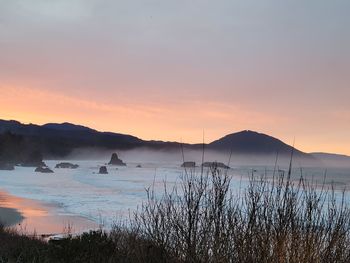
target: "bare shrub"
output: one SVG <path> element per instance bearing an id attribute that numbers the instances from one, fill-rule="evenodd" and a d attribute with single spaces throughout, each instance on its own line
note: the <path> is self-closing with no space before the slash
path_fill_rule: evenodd
<path id="1" fill-rule="evenodd" d="M 153 187 L 147 190 L 147 200 L 139 211 L 135 213 L 134 223 L 142 236 L 162 248 L 173 257 L 183 262 L 270 262 L 311 263 L 350 262 L 350 211 L 345 202 L 344 192 L 340 194 L 333 189 L 317 188 L 315 183 L 310 183 L 302 178 L 294 183 L 290 178 L 290 174 L 280 173 L 269 180 L 264 176 L 250 178 L 248 187 L 240 194 L 230 191 L 231 179 L 226 170 L 214 165 L 208 170 L 197 173 L 194 169 L 186 170 L 183 175 L 179 184 L 169 190 L 165 184 L 164 193 L 158 198 Z"/>

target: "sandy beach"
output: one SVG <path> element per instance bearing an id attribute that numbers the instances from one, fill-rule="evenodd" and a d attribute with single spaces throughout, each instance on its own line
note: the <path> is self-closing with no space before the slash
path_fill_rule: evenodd
<path id="1" fill-rule="evenodd" d="M 11 195 L 4 191 L 0 191 L 0 222 L 6 226 L 13 227 L 22 233 L 28 234 L 49 235 L 59 234 L 69 232 L 78 233 L 99 227 L 96 223 L 83 217 L 57 214 L 56 212 L 57 206 L 50 204 L 42 203 L 34 200 L 22 198 Z"/>

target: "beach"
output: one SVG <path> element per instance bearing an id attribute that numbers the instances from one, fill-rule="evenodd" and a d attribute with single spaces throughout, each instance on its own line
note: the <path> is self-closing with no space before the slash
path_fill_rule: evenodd
<path id="1" fill-rule="evenodd" d="M 94 229 L 98 227 L 96 223 L 83 217 L 70 215 L 61 215 L 56 212 L 56 205 L 19 197 L 12 195 L 4 191 L 0 191 L 0 222 L 7 227 L 12 227 L 21 233 L 30 235 L 34 234 L 46 236 L 71 232 L 72 233 L 80 233 L 90 229 Z"/>

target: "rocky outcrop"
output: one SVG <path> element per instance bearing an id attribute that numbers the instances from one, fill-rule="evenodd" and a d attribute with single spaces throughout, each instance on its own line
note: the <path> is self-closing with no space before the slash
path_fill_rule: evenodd
<path id="1" fill-rule="evenodd" d="M 55 168 L 71 169 L 75 169 L 79 167 L 79 165 L 70 163 L 68 162 L 64 162 L 56 164 Z"/>
<path id="2" fill-rule="evenodd" d="M 14 165 L 10 163 L 6 162 L 0 162 L 0 170 L 5 170 L 9 171 L 14 170 Z"/>
<path id="3" fill-rule="evenodd" d="M 192 161 L 186 161 L 188 162 L 184 162 L 181 166 L 181 167 L 190 168 L 194 168 L 196 165 L 196 163 Z"/>
<path id="4" fill-rule="evenodd" d="M 44 166 L 40 166 L 36 168 L 35 171 L 35 172 L 46 173 L 55 173 L 48 167 Z"/>
<path id="5" fill-rule="evenodd" d="M 107 167 L 105 166 L 101 166 L 99 169 L 99 174 L 108 174 Z"/>
<path id="6" fill-rule="evenodd" d="M 216 168 L 230 169 L 230 167 L 221 162 L 206 162 L 202 164 L 203 167 Z"/>
<path id="7" fill-rule="evenodd" d="M 127 166 L 126 165 L 120 158 L 119 160 L 117 153 L 113 153 L 111 157 L 111 159 L 109 163 L 107 164 L 112 165 L 123 166 Z"/>

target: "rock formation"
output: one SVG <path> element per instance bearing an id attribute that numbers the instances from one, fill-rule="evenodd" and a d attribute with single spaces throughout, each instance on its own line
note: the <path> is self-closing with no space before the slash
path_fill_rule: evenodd
<path id="1" fill-rule="evenodd" d="M 230 169 L 230 167 L 221 162 L 205 162 L 201 165 L 204 167 L 217 168 Z"/>
<path id="2" fill-rule="evenodd" d="M 99 169 L 99 174 L 108 174 L 107 167 L 105 166 L 101 166 Z"/>
<path id="3" fill-rule="evenodd" d="M 46 173 L 53 173 L 53 171 L 49 168 L 44 166 L 40 166 L 36 168 L 35 171 L 35 172 Z"/>
<path id="4" fill-rule="evenodd" d="M 188 162 L 184 162 L 181 166 L 181 167 L 190 168 L 194 168 L 196 165 L 196 163 L 192 161 L 186 161 Z"/>
<path id="5" fill-rule="evenodd" d="M 118 157 L 117 153 L 113 153 L 111 157 L 111 159 L 109 163 L 107 164 L 111 165 L 126 166 L 126 164 L 120 159 Z"/>
<path id="6" fill-rule="evenodd" d="M 70 169 L 75 169 L 79 167 L 79 165 L 70 163 L 68 162 L 64 162 L 56 164 L 55 168 L 59 168 Z"/>

